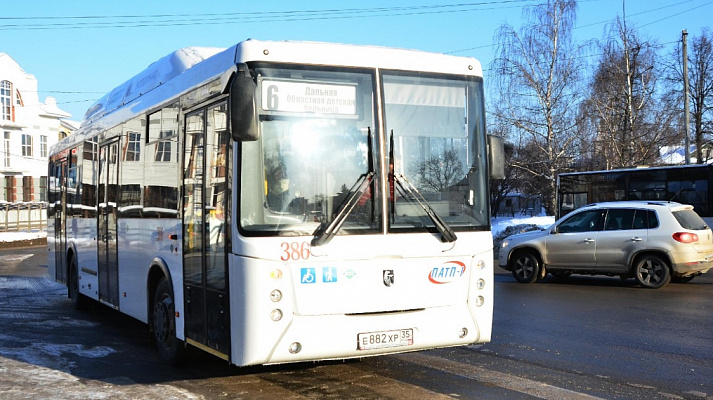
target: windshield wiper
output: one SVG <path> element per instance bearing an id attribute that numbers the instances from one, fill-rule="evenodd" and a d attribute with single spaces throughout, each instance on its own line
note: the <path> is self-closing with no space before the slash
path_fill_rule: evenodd
<path id="1" fill-rule="evenodd" d="M 454 231 L 435 211 L 427 201 L 420 193 L 414 185 L 401 174 L 394 174 L 394 180 L 400 190 L 399 190 L 404 197 L 412 199 L 416 201 L 426 213 L 431 220 L 442 237 L 442 242 L 453 242 L 457 240 L 457 237 Z"/>
<path id="2" fill-rule="evenodd" d="M 337 233 L 342 226 L 346 219 L 359 202 L 369 187 L 375 175 L 373 161 L 372 138 L 370 127 L 367 128 L 368 144 L 367 156 L 368 158 L 368 172 L 359 176 L 355 183 L 349 191 L 350 195 L 339 205 L 338 210 L 332 221 L 328 224 L 324 222 L 317 228 L 313 234 L 313 238 L 311 242 L 311 246 L 319 246 L 327 244 Z"/>
<path id="3" fill-rule="evenodd" d="M 327 244 L 339 230 L 348 216 L 359 202 L 362 197 L 371 183 L 374 175 L 373 171 L 360 176 L 350 190 L 351 195 L 344 201 L 340 205 L 337 213 L 334 218 L 329 224 L 323 223 L 317 228 L 313 234 L 313 238 L 311 242 L 311 246 L 319 246 Z"/>
<path id="4" fill-rule="evenodd" d="M 391 130 L 390 137 L 389 162 L 389 177 L 391 204 L 391 212 L 392 222 L 394 222 L 395 216 L 395 202 L 394 189 L 397 183 L 401 193 L 405 198 L 409 198 L 409 196 L 419 204 L 434 224 L 436 228 L 441 235 L 443 242 L 454 242 L 458 239 L 452 228 L 440 217 L 412 183 L 406 179 L 405 175 L 399 174 L 395 174 L 394 169 L 394 141 L 393 130 Z"/>

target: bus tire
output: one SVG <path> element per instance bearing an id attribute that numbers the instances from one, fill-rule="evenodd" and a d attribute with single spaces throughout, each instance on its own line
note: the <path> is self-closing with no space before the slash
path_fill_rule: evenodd
<path id="1" fill-rule="evenodd" d="M 653 254 L 645 254 L 636 259 L 633 272 L 635 279 L 640 286 L 650 289 L 657 289 L 662 287 L 669 283 L 671 276 L 668 264 L 663 258 Z"/>
<path id="2" fill-rule="evenodd" d="M 79 282 L 78 267 L 76 259 L 73 255 L 69 260 L 67 285 L 68 289 L 68 295 L 75 309 L 80 310 L 86 309 L 88 307 L 90 299 L 79 292 Z"/>
<path id="3" fill-rule="evenodd" d="M 512 255 L 510 262 L 510 268 L 515 279 L 521 283 L 531 283 L 537 280 L 539 276 L 541 268 L 538 257 L 531 251 L 521 250 Z"/>
<path id="4" fill-rule="evenodd" d="M 180 365 L 184 362 L 185 346 L 184 342 L 176 337 L 175 307 L 174 298 L 169 281 L 164 277 L 160 281 L 154 294 L 152 318 L 152 325 L 154 340 L 161 358 L 167 363 L 173 365 Z"/>

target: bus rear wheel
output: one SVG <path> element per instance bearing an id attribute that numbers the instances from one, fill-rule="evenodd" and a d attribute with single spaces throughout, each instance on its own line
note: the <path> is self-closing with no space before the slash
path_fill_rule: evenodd
<path id="1" fill-rule="evenodd" d="M 79 282 L 78 267 L 76 259 L 73 255 L 70 259 L 68 269 L 69 271 L 67 283 L 68 291 L 68 295 L 75 309 L 80 310 L 86 309 L 89 304 L 89 298 L 79 292 Z"/>
<path id="2" fill-rule="evenodd" d="M 175 305 L 170 283 L 166 278 L 162 278 L 159 283 L 155 292 L 153 302 L 152 325 L 154 335 L 154 339 L 160 355 L 163 360 L 172 365 L 180 365 L 184 362 L 185 347 L 184 343 L 176 337 Z"/>

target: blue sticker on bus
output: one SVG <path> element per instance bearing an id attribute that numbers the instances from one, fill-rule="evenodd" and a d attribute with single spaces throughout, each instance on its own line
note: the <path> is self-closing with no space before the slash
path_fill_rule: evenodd
<path id="1" fill-rule="evenodd" d="M 312 284 L 316 282 L 316 269 L 314 268 L 301 268 L 301 283 L 306 284 Z"/>
<path id="2" fill-rule="evenodd" d="M 322 281 L 325 283 L 332 283 L 337 282 L 337 268 L 335 267 L 323 267 L 322 270 Z"/>

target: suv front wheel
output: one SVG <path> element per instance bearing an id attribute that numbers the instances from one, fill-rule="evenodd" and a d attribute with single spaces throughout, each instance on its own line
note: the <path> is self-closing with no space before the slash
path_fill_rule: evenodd
<path id="1" fill-rule="evenodd" d="M 521 283 L 531 283 L 537 280 L 541 268 L 539 260 L 533 252 L 529 251 L 521 251 L 514 253 L 510 260 L 510 268 L 515 279 Z"/>
<path id="2" fill-rule="evenodd" d="M 650 255 L 643 255 L 636 260 L 634 267 L 634 276 L 638 284 L 645 288 L 655 289 L 660 288 L 667 284 L 671 279 L 668 263 L 662 258 L 651 253 Z"/>

